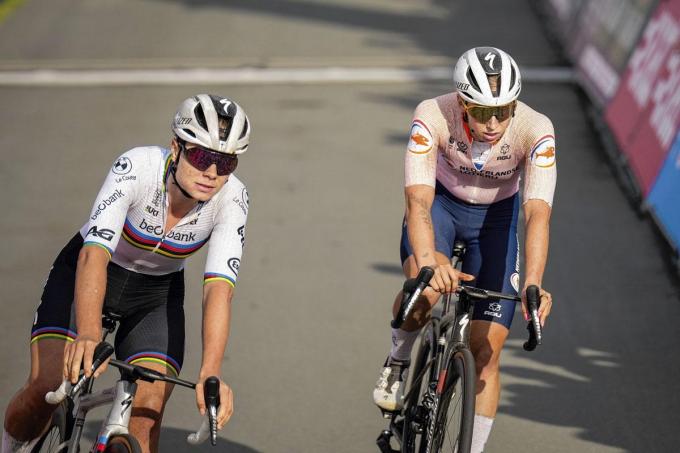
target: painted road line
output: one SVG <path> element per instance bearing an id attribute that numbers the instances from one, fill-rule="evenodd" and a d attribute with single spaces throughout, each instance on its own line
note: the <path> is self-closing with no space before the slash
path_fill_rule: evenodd
<path id="1" fill-rule="evenodd" d="M 187 69 L 101 70 L 54 70 L 44 69 L 0 72 L 0 86 L 123 86 L 146 85 L 202 85 L 206 84 L 227 85 L 294 84 L 329 83 L 400 83 L 426 81 L 450 80 L 452 71 L 450 67 L 439 66 L 428 68 L 355 68 L 342 67 L 285 69 L 279 68 L 238 68 L 216 69 L 205 68 Z M 569 68 L 549 68 L 534 67 L 521 69 L 524 82 L 567 83 L 575 81 L 574 72 Z"/>

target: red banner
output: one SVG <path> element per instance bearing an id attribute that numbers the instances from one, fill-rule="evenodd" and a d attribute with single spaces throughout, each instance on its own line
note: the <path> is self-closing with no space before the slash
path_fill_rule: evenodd
<path id="1" fill-rule="evenodd" d="M 643 192 L 646 197 L 662 165 L 680 124 L 680 0 L 661 0 L 654 14 L 644 30 L 642 37 L 628 63 L 627 68 L 614 99 L 609 104 L 606 111 L 606 119 L 616 138 L 619 146 L 628 159 Z"/>

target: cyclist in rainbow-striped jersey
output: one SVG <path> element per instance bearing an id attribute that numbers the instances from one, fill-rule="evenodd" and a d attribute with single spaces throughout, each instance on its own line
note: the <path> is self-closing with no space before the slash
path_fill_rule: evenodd
<path id="1" fill-rule="evenodd" d="M 30 451 L 46 426 L 55 407 L 44 402 L 46 392 L 55 389 L 65 377 L 75 382 L 82 364 L 89 376 L 94 348 L 102 338 L 102 308 L 111 308 L 122 315 L 115 339 L 116 357 L 165 373 L 179 374 L 184 356 L 184 266 L 186 258 L 208 243 L 209 248 L 205 267 L 203 293 L 203 348 L 196 395 L 199 411 L 205 413 L 202 384 L 208 376 L 219 376 L 229 333 L 231 299 L 241 260 L 249 202 L 246 187 L 234 174 L 239 155 L 247 151 L 251 127 L 245 112 L 235 101 L 219 96 L 200 94 L 183 100 L 172 122 L 173 137 L 170 149 L 154 146 L 133 148 L 117 158 L 107 175 L 86 223 L 64 248 L 56 259 L 48 277 L 32 328 L 30 375 L 24 386 L 15 395 L 6 409 L 2 452 Z M 133 408 L 129 431 L 139 440 L 144 451 L 157 451 L 163 410 L 172 390 L 170 384 L 140 382 Z M 218 425 L 221 429 L 233 412 L 233 395 L 229 386 L 221 381 Z"/>

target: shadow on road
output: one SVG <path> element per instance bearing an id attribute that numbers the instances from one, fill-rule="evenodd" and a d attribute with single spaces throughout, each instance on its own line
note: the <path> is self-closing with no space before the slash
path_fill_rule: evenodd
<path id="1" fill-rule="evenodd" d="M 163 427 L 161 433 L 159 451 L 167 452 L 180 453 L 227 451 L 231 453 L 262 453 L 257 450 L 242 444 L 230 441 L 218 436 L 217 446 L 213 447 L 208 439 L 204 444 L 197 446 L 188 444 L 186 440 L 191 431 L 173 428 L 169 428 Z M 95 439 L 101 426 L 102 420 L 93 420 L 85 423 L 83 438 L 91 439 Z M 81 447 L 86 445 L 86 441 L 82 441 Z"/>

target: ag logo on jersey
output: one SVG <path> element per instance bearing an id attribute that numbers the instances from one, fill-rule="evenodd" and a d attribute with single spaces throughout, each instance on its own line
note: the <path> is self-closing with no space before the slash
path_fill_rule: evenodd
<path id="1" fill-rule="evenodd" d="M 542 168 L 548 168 L 555 165 L 555 141 L 553 136 L 548 135 L 539 139 L 535 146 L 532 149 L 530 156 L 531 162 L 535 165 Z"/>
<path id="2" fill-rule="evenodd" d="M 410 133 L 410 139 L 407 148 L 409 152 L 416 154 L 424 154 L 429 152 L 433 146 L 433 139 L 429 130 L 425 124 L 419 120 L 415 120 L 412 125 Z"/>
<path id="3" fill-rule="evenodd" d="M 125 175 L 131 171 L 132 165 L 130 159 L 124 156 L 120 156 L 114 163 L 112 168 L 112 172 L 118 175 Z"/>

